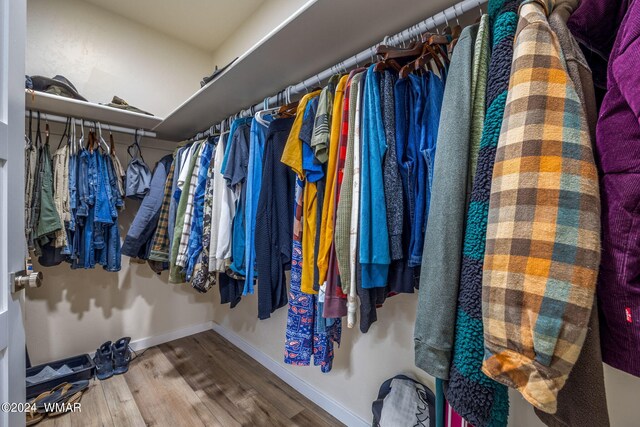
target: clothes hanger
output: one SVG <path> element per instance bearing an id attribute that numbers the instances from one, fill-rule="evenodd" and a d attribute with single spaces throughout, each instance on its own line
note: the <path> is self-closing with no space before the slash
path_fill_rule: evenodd
<path id="1" fill-rule="evenodd" d="M 476 19 L 475 23 L 479 23 L 482 18 L 483 14 L 484 14 L 482 9 L 480 1 L 478 0 L 477 3 L 478 8 L 479 10 L 479 14 L 480 16 Z"/>
<path id="2" fill-rule="evenodd" d="M 87 140 L 87 144 L 86 148 L 88 149 L 90 153 L 93 153 L 94 149 L 95 137 L 94 131 L 91 129 L 90 128 L 89 133 Z"/>
<path id="3" fill-rule="evenodd" d="M 139 130 L 135 128 L 134 137 L 134 142 L 130 145 L 128 146 L 127 151 L 129 155 L 133 158 L 135 157 L 132 153 L 132 149 L 136 149 L 141 160 L 144 162 L 144 159 L 142 155 L 140 144 L 141 136 L 139 136 Z"/>
<path id="4" fill-rule="evenodd" d="M 77 153 L 76 140 L 76 119 L 72 117 L 70 120 L 70 127 L 69 144 L 70 155 L 74 155 Z"/>
<path id="5" fill-rule="evenodd" d="M 35 146 L 36 148 L 40 148 L 42 146 L 42 142 L 40 124 L 41 115 L 39 111 L 37 112 L 36 129 Z"/>
<path id="6" fill-rule="evenodd" d="M 416 42 L 412 42 L 408 48 L 402 48 L 388 45 L 384 44 L 378 45 L 375 54 L 383 56 L 383 60 L 393 59 L 397 59 L 417 56 L 421 52 L 422 46 Z"/>
<path id="7" fill-rule="evenodd" d="M 109 133 L 109 140 L 110 148 L 109 146 L 111 156 L 115 157 L 116 155 L 116 149 L 113 135 L 111 129 L 110 125 L 104 125 L 108 127 Z"/>
<path id="8" fill-rule="evenodd" d="M 291 94 L 292 86 L 290 86 L 285 89 L 285 95 L 284 93 L 285 100 L 285 104 L 278 110 L 278 115 L 284 118 L 294 117 L 296 115 L 297 109 L 299 102 L 291 103 Z M 304 87 L 308 94 L 308 89 L 302 81 Z"/>
<path id="9" fill-rule="evenodd" d="M 80 139 L 78 141 L 78 145 L 79 151 L 83 149 L 84 149 L 84 141 L 85 137 L 84 128 L 84 119 L 80 119 L 81 135 Z"/>
<path id="10" fill-rule="evenodd" d="M 57 148 L 58 151 L 60 149 L 65 138 L 66 137 L 68 137 L 68 133 L 71 119 L 69 118 L 67 118 L 65 122 L 65 128 L 58 145 Z"/>
<path id="11" fill-rule="evenodd" d="M 446 16 L 446 11 L 441 12 L 443 13 L 445 21 L 445 28 L 443 29 L 443 33 L 446 35 L 451 35 L 452 33 L 452 29 L 449 24 L 447 14 Z"/>
<path id="12" fill-rule="evenodd" d="M 29 109 L 29 124 L 28 133 L 29 134 L 25 133 L 25 140 L 26 148 L 31 150 L 32 148 L 33 150 L 32 137 L 32 125 L 33 111 Z"/>
<path id="13" fill-rule="evenodd" d="M 50 128 L 48 121 L 47 115 L 45 113 L 45 146 L 49 147 Z"/>
<path id="14" fill-rule="evenodd" d="M 101 123 L 99 122 L 97 123 L 98 129 L 98 133 L 99 137 L 97 140 L 99 148 L 101 146 L 106 154 L 109 155 L 111 153 L 109 145 L 107 144 L 102 135 L 101 127 Z"/>
<path id="15" fill-rule="evenodd" d="M 457 12 L 457 4 L 454 4 L 454 11 L 456 23 L 456 26 L 454 27 L 452 32 L 452 36 L 454 39 L 458 39 L 461 34 L 462 30 L 462 28 L 459 21 L 459 16 Z M 461 8 L 461 12 L 463 12 L 462 7 Z"/>

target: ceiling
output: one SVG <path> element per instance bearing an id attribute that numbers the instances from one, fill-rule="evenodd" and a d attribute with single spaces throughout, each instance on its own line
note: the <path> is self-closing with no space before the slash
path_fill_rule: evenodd
<path id="1" fill-rule="evenodd" d="M 100 7 L 128 18 L 134 21 L 211 53 L 215 51 L 235 30 L 245 20 L 266 0 L 182 0 L 178 1 L 172 0 L 84 0 Z"/>

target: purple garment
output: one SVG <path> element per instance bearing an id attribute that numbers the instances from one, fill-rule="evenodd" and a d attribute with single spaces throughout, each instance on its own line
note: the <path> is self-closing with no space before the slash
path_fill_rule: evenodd
<path id="1" fill-rule="evenodd" d="M 617 32 L 628 8 L 632 0 L 581 0 L 579 6 L 572 14 L 567 24 L 573 35 L 586 50 L 585 55 L 593 72 L 594 84 L 599 87 L 606 88 L 607 68 L 607 62 L 615 41 Z"/>
<path id="2" fill-rule="evenodd" d="M 602 354 L 605 362 L 612 366 L 640 377 L 640 273 L 640 72 L 640 2 L 635 1 L 630 6 L 621 26 L 610 56 L 607 81 L 608 91 L 603 101 L 597 127 L 596 150 L 601 177 L 603 241 L 602 247 L 603 251 L 597 292 L 599 300 Z M 607 21 L 609 16 L 601 16 L 601 22 Z"/>

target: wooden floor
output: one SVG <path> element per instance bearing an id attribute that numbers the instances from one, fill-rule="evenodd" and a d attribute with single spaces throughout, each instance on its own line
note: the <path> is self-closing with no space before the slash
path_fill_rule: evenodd
<path id="1" fill-rule="evenodd" d="M 82 411 L 44 419 L 38 426 L 76 426 L 80 427 L 101 426 L 123 427 L 128 426 L 224 426 L 312 426 L 325 427 L 342 425 L 339 421 L 289 386 L 257 362 L 213 331 L 208 331 L 148 349 L 144 354 L 132 361 L 128 372 L 103 381 L 94 380 L 81 399 Z"/>

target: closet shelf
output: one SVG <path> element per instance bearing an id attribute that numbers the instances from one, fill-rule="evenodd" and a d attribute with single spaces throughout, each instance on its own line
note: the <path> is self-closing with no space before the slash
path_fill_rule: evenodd
<path id="1" fill-rule="evenodd" d="M 202 88 L 176 109 L 153 130 L 162 138 L 172 140 L 186 139 L 231 115 L 258 102 L 291 84 L 296 84 L 350 56 L 379 42 L 387 35 L 392 35 L 453 5 L 458 0 L 397 0 L 386 2 L 372 2 L 368 0 L 311 0 L 293 15 L 260 41 L 211 82 Z"/>
<path id="2" fill-rule="evenodd" d="M 26 109 L 36 111 L 70 117 L 83 118 L 87 120 L 93 120 L 109 124 L 138 129 L 144 129 L 151 130 L 162 122 L 162 118 L 129 111 L 89 102 L 81 101 L 41 92 L 26 90 Z"/>

